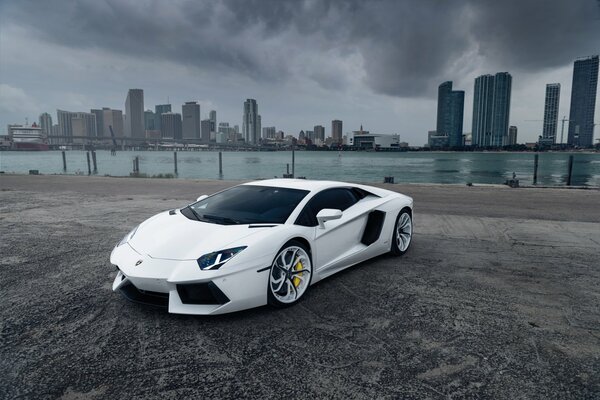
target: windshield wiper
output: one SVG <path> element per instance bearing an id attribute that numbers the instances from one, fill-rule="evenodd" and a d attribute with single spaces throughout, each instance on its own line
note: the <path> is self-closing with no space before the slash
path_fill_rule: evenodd
<path id="1" fill-rule="evenodd" d="M 188 206 L 187 209 L 188 209 L 192 212 L 196 219 L 196 220 L 201 221 L 201 218 L 199 214 L 190 206 Z"/>
<path id="2" fill-rule="evenodd" d="M 241 223 L 242 222 L 231 218 L 218 216 L 205 214 L 200 217 L 208 220 L 217 221 L 221 221 L 222 223 L 232 225 Z"/>

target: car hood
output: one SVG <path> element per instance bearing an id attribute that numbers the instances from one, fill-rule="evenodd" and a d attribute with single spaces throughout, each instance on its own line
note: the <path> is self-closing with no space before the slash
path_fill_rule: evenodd
<path id="1" fill-rule="evenodd" d="M 207 253 L 225 249 L 230 244 L 257 233 L 260 229 L 249 229 L 247 225 L 222 225 L 203 222 L 189 219 L 178 212 L 172 215 L 168 212 L 164 212 L 148 219 L 139 226 L 134 236 L 129 243 L 136 251 L 154 258 L 176 260 L 194 260 Z"/>

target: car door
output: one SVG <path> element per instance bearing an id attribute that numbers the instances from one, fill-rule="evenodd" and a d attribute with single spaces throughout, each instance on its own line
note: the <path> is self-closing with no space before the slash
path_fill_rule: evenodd
<path id="1" fill-rule="evenodd" d="M 350 188 L 332 188 L 323 191 L 315 195 L 307 204 L 298 217 L 298 224 L 312 227 L 314 231 L 314 239 L 313 260 L 316 270 L 321 273 L 331 270 L 331 274 L 338 269 L 340 263 L 343 263 L 343 259 L 364 247 L 360 242 L 362 230 L 366 222 L 366 215 L 353 207 L 361 198 Z M 342 210 L 343 214 L 340 219 L 327 221 L 324 228 L 319 227 L 316 217 L 319 211 L 326 208 Z"/>

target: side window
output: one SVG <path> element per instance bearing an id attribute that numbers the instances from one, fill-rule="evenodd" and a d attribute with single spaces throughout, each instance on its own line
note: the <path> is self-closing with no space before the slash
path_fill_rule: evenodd
<path id="1" fill-rule="evenodd" d="M 359 199 L 357 195 L 351 190 L 344 188 L 337 188 L 333 189 L 329 189 L 319 193 L 312 198 L 304 208 L 296 220 L 296 224 L 306 226 L 314 226 L 318 225 L 316 216 L 320 210 L 328 208 L 333 209 L 338 209 L 343 211 L 355 204 Z"/>

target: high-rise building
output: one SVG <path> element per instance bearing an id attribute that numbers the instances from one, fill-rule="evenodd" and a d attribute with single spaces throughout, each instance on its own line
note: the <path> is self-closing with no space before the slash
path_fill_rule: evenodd
<path id="1" fill-rule="evenodd" d="M 193 101 L 191 102 L 186 102 L 182 107 L 182 113 L 183 139 L 201 139 L 201 125 L 200 106 L 197 102 Z"/>
<path id="2" fill-rule="evenodd" d="M 161 114 L 161 136 L 164 138 L 182 139 L 182 123 L 181 114 L 177 113 L 168 112 Z"/>
<path id="3" fill-rule="evenodd" d="M 494 97 L 492 115 L 492 146 L 502 146 L 507 144 L 508 140 L 508 134 L 510 111 L 512 84 L 512 76 L 507 72 L 500 72 L 495 75 L 494 80 Z"/>
<path id="4" fill-rule="evenodd" d="M 438 136 L 448 136 L 448 145 L 451 147 L 459 147 L 463 146 L 462 136 L 463 132 L 464 100 L 464 91 L 452 91 L 452 81 L 448 81 L 441 84 L 438 89 L 437 127 L 436 131 Z"/>
<path id="5" fill-rule="evenodd" d="M 211 110 L 209 113 L 209 118 L 211 122 L 211 127 L 210 125 L 211 133 L 215 133 L 217 130 L 217 114 L 216 110 Z"/>
<path id="6" fill-rule="evenodd" d="M 518 130 L 516 126 L 510 126 L 508 130 L 508 134 L 507 145 L 512 146 L 516 145 L 517 143 L 517 132 Z"/>
<path id="7" fill-rule="evenodd" d="M 275 139 L 276 137 L 276 127 L 272 126 L 274 127 L 266 127 L 262 128 L 262 138 L 265 139 Z"/>
<path id="8" fill-rule="evenodd" d="M 314 139 L 319 141 L 322 143 L 326 142 L 325 141 L 325 129 L 324 127 L 320 125 L 316 125 L 313 129 L 314 133 Z"/>
<path id="9" fill-rule="evenodd" d="M 57 117 L 59 128 L 59 135 L 69 137 L 71 138 L 62 139 L 61 142 L 72 143 L 73 141 L 72 136 L 77 136 L 81 140 L 83 136 L 90 137 L 97 137 L 97 131 L 96 114 L 83 112 L 72 112 L 61 110 L 57 110 Z"/>
<path id="10" fill-rule="evenodd" d="M 569 119 L 568 144 L 576 146 L 593 146 L 594 121 L 599 65 L 599 55 L 583 58 L 575 61 L 574 66 Z"/>
<path id="11" fill-rule="evenodd" d="M 206 119 L 201 121 L 201 141 L 204 143 L 209 143 L 211 138 L 211 121 L 210 119 Z"/>
<path id="12" fill-rule="evenodd" d="M 160 105 L 156 105 L 155 108 L 155 126 L 154 124 L 155 130 L 161 131 L 161 115 L 164 113 L 168 113 L 172 111 L 171 104 L 164 104 Z"/>
<path id="13" fill-rule="evenodd" d="M 508 142 L 508 127 L 510 112 L 510 106 L 512 83 L 512 78 L 510 74 L 506 72 L 499 72 L 495 76 L 489 75 L 483 75 L 475 79 L 472 133 L 472 144 L 479 147 L 485 147 L 492 146 L 496 147 L 504 145 Z"/>
<path id="14" fill-rule="evenodd" d="M 144 119 L 144 97 L 142 89 L 129 89 L 125 104 L 125 111 L 126 115 L 125 120 L 125 136 L 135 138 L 145 138 Z"/>
<path id="15" fill-rule="evenodd" d="M 44 113 L 39 116 L 39 125 L 41 129 L 42 134 L 46 135 L 46 137 L 51 136 L 52 134 L 52 118 L 50 114 L 48 113 Z"/>
<path id="16" fill-rule="evenodd" d="M 558 117 L 560 97 L 560 91 L 561 87 L 560 83 L 546 84 L 545 104 L 544 111 L 543 128 L 542 137 L 546 143 L 556 143 L 556 138 L 558 121 Z"/>
<path id="17" fill-rule="evenodd" d="M 256 100 L 252 99 L 248 99 L 244 102 L 243 119 L 243 123 L 242 128 L 243 132 L 243 136 L 247 144 L 258 144 L 260 137 L 260 117 L 258 114 L 258 108 Z"/>
<path id="18" fill-rule="evenodd" d="M 92 109 L 91 111 L 96 117 L 96 128 L 97 136 L 107 138 L 111 138 L 110 128 L 112 127 L 115 137 L 123 137 L 123 118 L 121 110 L 114 110 L 105 107 L 101 109 Z"/>
<path id="19" fill-rule="evenodd" d="M 343 139 L 343 124 L 341 120 L 332 120 L 332 126 L 331 133 L 333 141 L 333 143 L 337 144 L 341 144 Z"/>
<path id="20" fill-rule="evenodd" d="M 153 111 L 149 109 L 145 111 L 144 112 L 144 128 L 146 131 L 151 130 L 155 130 L 155 115 Z"/>

